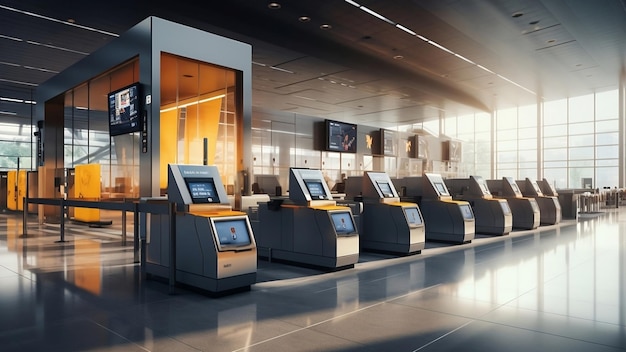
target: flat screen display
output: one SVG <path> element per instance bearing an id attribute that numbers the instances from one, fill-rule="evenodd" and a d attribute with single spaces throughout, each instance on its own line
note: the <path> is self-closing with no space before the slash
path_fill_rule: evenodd
<path id="1" fill-rule="evenodd" d="M 356 233 L 354 223 L 350 212 L 331 212 L 330 216 L 334 226 L 335 231 L 337 235 L 343 235 Z"/>
<path id="2" fill-rule="evenodd" d="M 459 207 L 462 215 L 464 219 L 474 219 L 474 216 L 470 205 L 468 204 L 460 204 Z"/>
<path id="3" fill-rule="evenodd" d="M 193 203 L 219 203 L 220 201 L 219 196 L 216 190 L 215 185 L 212 179 L 208 178 L 204 179 L 191 179 L 187 178 L 185 181 L 192 199 Z"/>
<path id="4" fill-rule="evenodd" d="M 482 183 L 479 183 L 479 185 L 484 195 L 485 194 L 490 194 L 490 192 L 486 184 Z"/>
<path id="5" fill-rule="evenodd" d="M 356 153 L 357 143 L 357 125 L 343 122 L 329 120 L 325 120 L 326 128 L 326 150 L 330 151 L 345 152 Z"/>
<path id="6" fill-rule="evenodd" d="M 377 184 L 384 198 L 390 198 L 394 197 L 394 194 L 391 187 L 389 183 L 385 182 L 377 182 Z"/>
<path id="7" fill-rule="evenodd" d="M 510 184 L 514 192 L 517 194 L 521 193 L 520 189 L 519 188 L 516 183 L 512 183 Z"/>
<path id="8" fill-rule="evenodd" d="M 136 83 L 115 91 L 108 94 L 109 133 L 112 136 L 142 131 L 142 124 L 140 84 Z"/>
<path id="9" fill-rule="evenodd" d="M 312 199 L 315 200 L 320 200 L 327 199 L 327 195 L 321 180 L 304 180 L 306 186 Z"/>
<path id="10" fill-rule="evenodd" d="M 509 205 L 507 201 L 499 201 L 500 205 L 505 216 L 506 215 L 511 214 L 511 211 Z"/>
<path id="11" fill-rule="evenodd" d="M 529 201 L 533 210 L 533 212 L 537 213 L 540 212 L 540 208 L 539 208 L 538 204 L 535 199 L 533 199 L 529 198 Z"/>
<path id="12" fill-rule="evenodd" d="M 396 154 L 395 141 L 395 136 L 394 131 L 382 129 L 381 128 L 382 151 L 381 155 L 390 156 L 395 156 Z"/>
<path id="13" fill-rule="evenodd" d="M 406 208 L 403 208 L 404 210 L 407 221 L 410 226 L 414 226 L 421 225 L 422 221 L 418 208 L 414 207 L 410 207 Z"/>
<path id="14" fill-rule="evenodd" d="M 224 249 L 251 246 L 251 238 L 248 224 L 245 218 L 221 220 L 218 218 L 212 218 L 214 226 L 216 239 L 218 243 L 219 249 Z"/>
<path id="15" fill-rule="evenodd" d="M 435 182 L 434 185 L 437 192 L 441 195 L 448 195 L 448 193 L 447 189 L 444 184 L 439 182 Z"/>

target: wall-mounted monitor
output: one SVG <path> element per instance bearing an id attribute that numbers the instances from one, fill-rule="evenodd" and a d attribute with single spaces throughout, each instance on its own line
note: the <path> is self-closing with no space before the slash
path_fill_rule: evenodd
<path id="1" fill-rule="evenodd" d="M 385 198 L 391 198 L 395 197 L 395 196 L 390 184 L 387 182 L 383 182 L 377 181 L 376 184 L 381 193 L 384 199 Z"/>
<path id="2" fill-rule="evenodd" d="M 316 180 L 304 180 L 304 182 L 306 186 L 310 196 L 312 200 L 323 200 L 328 199 L 328 195 L 326 194 L 325 189 L 322 183 L 324 181 L 315 179 Z"/>
<path id="3" fill-rule="evenodd" d="M 121 88 L 108 94 L 109 133 L 112 136 L 142 131 L 143 123 L 142 112 L 141 85 L 137 83 Z"/>
<path id="4" fill-rule="evenodd" d="M 212 178 L 185 178 L 185 182 L 186 184 L 193 203 L 220 203 L 219 196 L 214 182 Z"/>
<path id="5" fill-rule="evenodd" d="M 331 220 L 334 226 L 335 231 L 338 236 L 345 235 L 349 235 L 357 233 L 356 229 L 351 213 L 347 211 L 330 212 Z"/>
<path id="6" fill-rule="evenodd" d="M 404 208 L 403 208 L 407 221 L 410 227 L 415 227 L 421 225 L 423 222 L 419 211 L 417 207 L 406 207 Z"/>
<path id="7" fill-rule="evenodd" d="M 468 204 L 459 204 L 459 207 L 462 215 L 464 219 L 469 219 L 467 220 L 474 219 L 474 215 L 472 211 L 471 206 Z"/>
<path id="8" fill-rule="evenodd" d="M 386 156 L 396 156 L 397 152 L 396 153 L 395 136 L 395 132 L 390 130 L 382 129 L 380 131 L 381 139 L 380 137 L 381 145 L 381 149 L 380 154 Z"/>
<path id="9" fill-rule="evenodd" d="M 211 225 L 213 229 L 216 244 L 219 251 L 238 250 L 243 250 L 251 247 L 254 245 L 252 235 L 252 231 L 246 216 L 237 216 L 235 217 L 210 217 Z"/>
<path id="10" fill-rule="evenodd" d="M 330 151 L 356 153 L 357 147 L 357 125 L 355 124 L 348 123 L 330 120 L 325 120 L 326 136 L 325 150 Z"/>

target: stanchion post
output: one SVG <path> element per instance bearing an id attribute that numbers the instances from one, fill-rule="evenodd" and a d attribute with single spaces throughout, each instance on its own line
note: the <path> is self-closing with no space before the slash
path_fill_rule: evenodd
<path id="1" fill-rule="evenodd" d="M 58 242 L 63 243 L 61 242 L 66 242 L 65 239 L 65 203 L 63 198 L 60 198 L 60 240 L 56 242 Z"/>
<path id="2" fill-rule="evenodd" d="M 172 294 L 174 293 L 175 284 L 176 280 L 176 203 L 170 203 L 169 212 L 170 227 L 169 232 L 170 241 L 169 266 L 170 270 L 169 275 L 169 293 Z"/>
<path id="3" fill-rule="evenodd" d="M 22 236 L 25 237 L 27 236 L 27 208 L 28 210 L 27 205 L 28 207 L 27 197 L 24 197 L 23 202 L 23 210 L 24 208 L 23 215 L 23 225 L 22 223 L 23 232 Z"/>
<path id="4" fill-rule="evenodd" d="M 134 259 L 134 263 L 138 263 L 140 262 L 139 255 L 139 246 L 140 242 L 139 231 L 139 218 L 138 203 L 135 202 L 133 205 L 133 237 Z M 142 262 L 142 266 L 143 268 L 143 264 Z"/>
<path id="5" fill-rule="evenodd" d="M 121 223 L 122 229 L 122 245 L 125 246 L 127 242 L 127 237 L 126 224 L 127 226 L 126 210 L 122 210 L 122 220 L 121 218 L 122 225 Z"/>

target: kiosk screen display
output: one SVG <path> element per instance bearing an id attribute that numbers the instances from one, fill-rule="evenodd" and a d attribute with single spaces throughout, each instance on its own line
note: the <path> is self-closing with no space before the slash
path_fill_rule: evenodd
<path id="1" fill-rule="evenodd" d="M 512 183 L 510 184 L 514 192 L 517 194 L 521 192 L 519 188 L 516 183 Z"/>
<path id="2" fill-rule="evenodd" d="M 511 214 L 511 211 L 509 205 L 507 201 L 503 201 L 499 202 L 504 214 L 506 215 Z"/>
<path id="3" fill-rule="evenodd" d="M 394 194 L 389 183 L 385 182 L 377 182 L 377 184 L 384 198 L 390 198 L 394 197 Z"/>
<path id="4" fill-rule="evenodd" d="M 304 180 L 306 186 L 312 199 L 315 200 L 322 200 L 327 199 L 327 197 L 322 181 L 316 180 Z"/>
<path id="5" fill-rule="evenodd" d="M 331 212 L 330 215 L 332 221 L 337 235 L 343 235 L 352 234 L 356 233 L 354 223 L 350 212 Z"/>
<path id="6" fill-rule="evenodd" d="M 464 219 L 474 219 L 474 217 L 473 213 L 469 204 L 460 204 L 459 207 L 463 216 Z"/>
<path id="7" fill-rule="evenodd" d="M 248 224 L 245 218 L 240 218 L 220 220 L 219 218 L 211 218 L 214 226 L 216 239 L 220 250 L 224 250 L 242 247 L 246 247 L 251 245 L 251 238 Z"/>
<path id="8" fill-rule="evenodd" d="M 219 203 L 220 201 L 219 197 L 216 190 L 215 185 L 212 179 L 185 179 L 188 189 L 192 199 L 193 203 Z"/>
<path id="9" fill-rule="evenodd" d="M 535 199 L 531 199 L 529 198 L 530 203 L 533 210 L 533 212 L 537 213 L 540 212 L 539 206 L 538 205 Z"/>
<path id="10" fill-rule="evenodd" d="M 484 195 L 485 194 L 490 194 L 490 191 L 488 189 L 486 184 L 482 183 L 479 184 L 479 185 Z"/>
<path id="11" fill-rule="evenodd" d="M 409 225 L 412 226 L 421 225 L 422 221 L 418 208 L 414 207 L 409 207 L 411 208 L 403 208 L 405 213 L 406 218 Z"/>
<path id="12" fill-rule="evenodd" d="M 444 184 L 439 182 L 435 182 L 434 185 L 437 192 L 441 195 L 448 195 L 448 193 L 447 189 Z"/>

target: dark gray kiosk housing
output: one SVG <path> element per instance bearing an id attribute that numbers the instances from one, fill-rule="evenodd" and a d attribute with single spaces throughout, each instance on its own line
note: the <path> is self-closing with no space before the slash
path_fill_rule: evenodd
<path id="1" fill-rule="evenodd" d="M 175 221 L 175 239 L 171 241 L 169 229 L 171 224 L 166 218 L 159 216 L 151 216 L 149 233 L 146 249 L 147 254 L 145 270 L 147 274 L 165 278 L 170 277 L 172 245 L 175 249 L 175 281 L 210 292 L 219 293 L 248 289 L 256 282 L 257 259 L 256 242 L 246 213 L 232 210 L 216 166 L 196 165 L 174 165 L 170 164 L 168 168 L 168 202 L 176 204 Z"/>
<path id="2" fill-rule="evenodd" d="M 424 218 L 426 234 L 426 240 L 456 243 L 459 244 L 471 242 L 475 236 L 475 218 L 469 202 L 465 201 L 454 200 L 450 194 L 441 175 L 437 174 L 426 173 L 421 177 L 405 177 L 402 180 L 408 199 L 416 199 Z"/>
<path id="3" fill-rule="evenodd" d="M 381 172 L 366 172 L 364 176 L 355 178 L 361 181 L 359 188 L 363 203 L 363 212 L 361 216 L 363 226 L 360 233 L 360 247 L 364 250 L 380 251 L 401 254 L 418 254 L 425 248 L 425 225 L 418 204 L 409 202 L 401 202 L 393 183 L 387 173 Z M 352 177 L 347 180 L 351 181 Z"/>
<path id="4" fill-rule="evenodd" d="M 275 199 L 258 204 L 258 220 L 255 230 L 259 256 L 283 261 L 333 269 L 353 267 L 359 257 L 359 234 L 350 207 L 338 206 L 329 189 L 320 170 L 304 168 L 291 168 L 289 182 L 289 199 Z"/>
<path id="5" fill-rule="evenodd" d="M 520 190 L 525 197 L 533 198 L 536 200 L 540 210 L 540 225 L 552 225 L 560 223 L 562 214 L 560 203 L 557 196 L 545 195 L 537 182 L 527 178 L 524 180 L 517 180 L 516 182 L 520 189 Z"/>
<path id="6" fill-rule="evenodd" d="M 507 235 L 512 231 L 513 216 L 507 200 L 494 198 L 489 189 L 484 179 L 480 176 L 470 176 L 469 178 L 463 179 L 446 179 L 445 181 L 454 199 L 463 200 L 468 201 L 472 207 L 476 221 L 475 229 L 477 233 L 497 235 Z"/>
<path id="7" fill-rule="evenodd" d="M 520 229 L 534 229 L 538 227 L 540 222 L 540 210 L 536 200 L 534 198 L 524 197 L 521 192 L 516 182 L 510 177 L 504 177 L 500 180 L 487 180 L 487 184 L 489 189 L 497 198 L 506 199 L 513 214 L 513 228 Z"/>

